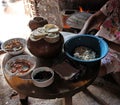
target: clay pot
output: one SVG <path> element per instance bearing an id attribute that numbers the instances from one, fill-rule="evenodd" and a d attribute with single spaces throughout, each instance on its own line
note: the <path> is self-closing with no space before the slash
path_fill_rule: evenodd
<path id="1" fill-rule="evenodd" d="M 48 24 L 48 21 L 45 19 L 41 17 L 34 17 L 33 19 L 29 21 L 28 25 L 29 27 L 32 31 L 38 28 L 38 27 L 42 27 L 46 24 Z"/>
<path id="2" fill-rule="evenodd" d="M 44 58 L 51 58 L 57 56 L 60 52 L 61 54 L 63 44 L 64 42 L 63 36 L 61 35 L 60 34 L 60 38 L 57 42 L 53 43 L 50 43 L 43 39 L 43 38 L 37 41 L 33 41 L 29 38 L 27 42 L 27 46 L 29 50 L 34 56 Z"/>

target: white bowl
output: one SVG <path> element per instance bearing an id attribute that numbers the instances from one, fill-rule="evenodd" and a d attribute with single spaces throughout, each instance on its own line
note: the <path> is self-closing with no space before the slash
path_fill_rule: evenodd
<path id="1" fill-rule="evenodd" d="M 32 81 L 35 86 L 40 87 L 46 87 L 52 84 L 54 80 L 54 72 L 51 68 L 47 67 L 41 67 L 34 69 L 31 75 Z"/>
<path id="2" fill-rule="evenodd" d="M 14 76 L 23 77 L 27 75 L 31 72 L 32 72 L 32 71 L 36 66 L 36 59 L 35 58 L 30 56 L 31 55 L 18 55 L 20 56 L 16 56 L 8 60 L 5 65 L 5 70 L 8 74 L 10 76 Z"/>
<path id="3" fill-rule="evenodd" d="M 11 39 L 10 39 L 4 42 L 4 44 L 3 42 L 1 46 L 2 50 L 3 50 L 8 53 L 12 55 L 17 55 L 22 53 L 23 52 L 24 52 L 26 45 L 26 40 L 22 38 L 13 38 Z"/>

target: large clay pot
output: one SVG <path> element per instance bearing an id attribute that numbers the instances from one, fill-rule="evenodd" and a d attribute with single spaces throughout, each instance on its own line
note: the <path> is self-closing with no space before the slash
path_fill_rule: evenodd
<path id="1" fill-rule="evenodd" d="M 27 42 L 27 46 L 30 52 L 35 56 L 43 58 L 51 58 L 57 56 L 60 52 L 61 54 L 63 44 L 64 42 L 63 36 L 61 35 L 60 34 L 60 38 L 57 42 L 53 43 L 48 42 L 43 39 L 43 38 L 37 41 L 33 41 L 29 38 Z"/>

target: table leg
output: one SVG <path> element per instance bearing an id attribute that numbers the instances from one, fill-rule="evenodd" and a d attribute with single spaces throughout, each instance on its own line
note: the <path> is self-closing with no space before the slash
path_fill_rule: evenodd
<path id="1" fill-rule="evenodd" d="M 28 96 L 22 95 L 24 94 L 19 94 L 20 101 L 22 105 L 28 105 Z"/>
<path id="2" fill-rule="evenodd" d="M 63 105 L 72 105 L 72 96 L 68 96 L 64 98 L 64 102 Z"/>

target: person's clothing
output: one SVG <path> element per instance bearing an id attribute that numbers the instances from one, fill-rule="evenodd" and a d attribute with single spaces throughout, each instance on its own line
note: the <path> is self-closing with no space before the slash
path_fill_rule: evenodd
<path id="1" fill-rule="evenodd" d="M 107 18 L 101 26 L 99 31 L 98 31 L 96 35 L 106 38 L 107 40 L 111 41 L 120 45 L 120 17 L 119 19 L 120 15 L 120 7 L 116 6 L 120 3 L 120 0 L 110 0 L 110 2 L 108 2 L 100 9 Z M 107 73 L 114 72 L 120 72 L 120 52 L 115 51 L 111 49 L 109 49 L 109 51 L 106 57 L 102 59 L 102 64 L 106 66 L 107 70 Z M 116 8 L 117 7 L 119 8 Z"/>

